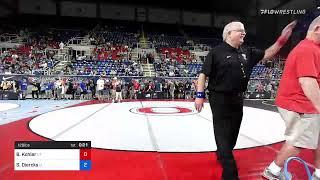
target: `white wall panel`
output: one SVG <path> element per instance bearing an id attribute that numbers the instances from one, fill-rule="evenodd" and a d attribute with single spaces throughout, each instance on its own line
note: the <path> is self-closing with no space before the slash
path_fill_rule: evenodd
<path id="1" fill-rule="evenodd" d="M 199 26 L 211 26 L 211 15 L 208 13 L 197 13 L 185 11 L 183 13 L 183 23 L 184 25 Z"/>
<path id="2" fill-rule="evenodd" d="M 82 3 L 67 1 L 63 1 L 65 2 L 61 2 L 61 16 L 66 16 L 83 17 L 96 17 L 96 4 L 92 3 Z"/>
<path id="3" fill-rule="evenodd" d="M 100 6 L 100 10 L 101 18 L 110 19 L 127 20 L 135 20 L 135 9 L 134 7 L 117 5 L 111 4 L 101 4 Z"/>
<path id="4" fill-rule="evenodd" d="M 174 24 L 178 22 L 180 22 L 180 14 L 179 10 L 171 10 L 159 9 L 151 8 L 150 7 L 148 16 L 149 22 L 159 23 Z"/>
<path id="5" fill-rule="evenodd" d="M 20 13 L 29 14 L 35 14 L 52 15 L 56 15 L 56 3 L 52 0 L 20 0 L 19 3 L 19 11 Z"/>

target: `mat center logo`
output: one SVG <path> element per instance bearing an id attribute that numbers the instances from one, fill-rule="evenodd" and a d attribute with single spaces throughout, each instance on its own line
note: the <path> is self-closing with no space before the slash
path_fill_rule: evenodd
<path id="1" fill-rule="evenodd" d="M 147 107 L 137 108 L 138 107 L 130 109 L 130 112 L 137 114 L 146 115 L 157 115 L 155 116 L 163 115 L 167 116 L 174 115 L 172 116 L 187 115 L 192 115 L 198 113 L 196 111 L 186 107 Z"/>
<path id="2" fill-rule="evenodd" d="M 169 152 L 207 152 L 216 150 L 211 109 L 208 103 L 204 104 L 204 109 L 199 113 L 193 108 L 194 102 L 158 102 L 142 101 L 140 102 L 133 102 L 105 104 L 94 104 L 61 109 L 42 114 L 36 117 L 29 122 L 29 127 L 34 133 L 52 140 L 59 141 L 91 141 L 92 147 L 111 150 L 140 151 Z M 276 143 L 284 140 L 284 124 L 278 113 L 250 107 L 244 107 L 244 115 L 236 147 L 236 149 L 248 148 Z"/>

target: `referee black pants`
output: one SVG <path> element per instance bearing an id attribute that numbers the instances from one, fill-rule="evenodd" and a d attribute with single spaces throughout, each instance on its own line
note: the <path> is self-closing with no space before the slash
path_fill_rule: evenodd
<path id="1" fill-rule="evenodd" d="M 243 93 L 224 93 L 210 92 L 209 96 L 209 100 L 213 116 L 213 122 L 215 138 L 217 146 L 217 155 L 218 159 L 221 164 L 223 169 L 222 178 L 224 180 L 239 180 L 238 172 L 235 160 L 232 152 L 237 140 L 242 119 L 243 113 Z"/>

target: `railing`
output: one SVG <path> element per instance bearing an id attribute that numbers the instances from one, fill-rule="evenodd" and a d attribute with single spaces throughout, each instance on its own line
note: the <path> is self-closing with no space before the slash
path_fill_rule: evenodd
<path id="1" fill-rule="evenodd" d="M 0 35 L 0 42 L 6 42 L 10 41 L 14 39 L 17 39 L 19 36 L 16 34 L 9 34 L 8 33 Z"/>
<path id="2" fill-rule="evenodd" d="M 87 37 L 74 37 L 70 39 L 66 44 L 67 46 L 72 45 L 80 45 L 78 46 L 82 45 L 86 45 L 84 46 L 90 45 L 89 40 Z"/>

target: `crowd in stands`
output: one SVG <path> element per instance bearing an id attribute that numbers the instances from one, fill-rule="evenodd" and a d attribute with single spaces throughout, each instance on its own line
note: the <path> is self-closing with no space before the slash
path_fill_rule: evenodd
<path id="1" fill-rule="evenodd" d="M 264 96 L 267 98 L 275 98 L 275 97 L 279 83 L 279 81 L 275 80 L 261 79 L 259 80 L 250 80 L 248 86 L 247 92 L 246 93 L 246 97 L 249 98 L 255 98 L 259 99 L 260 98 L 265 98 L 260 96 Z M 253 97 L 250 95 L 254 95 Z"/>
<path id="2" fill-rule="evenodd" d="M 133 50 L 126 45 L 113 45 L 109 43 L 107 43 L 103 46 L 100 46 L 94 49 L 94 57 L 97 57 L 97 60 L 117 60 L 125 58 L 128 58 L 130 61 L 132 57 L 131 51 Z"/>
<path id="3" fill-rule="evenodd" d="M 191 63 L 187 63 L 185 60 L 184 63 L 178 63 L 177 61 L 168 59 L 167 60 L 160 62 L 158 62 L 154 64 L 156 72 L 156 76 L 159 77 L 197 77 L 198 74 L 201 69 L 202 65 L 203 64 Z"/>
<path id="4" fill-rule="evenodd" d="M 19 80 L 12 80 L 10 81 L 5 79 L 1 82 L 0 89 L 6 91 L 11 90 L 22 93 L 24 97 L 36 99 L 40 98 L 43 99 L 96 99 L 100 95 L 99 99 L 103 99 L 110 100 L 114 99 L 113 90 L 120 89 L 123 99 L 152 98 L 160 98 L 159 92 L 162 98 L 171 99 L 178 98 L 182 99 L 183 98 L 190 99 L 195 92 L 195 80 L 185 79 L 170 79 L 136 78 L 122 79 L 114 77 L 115 78 L 106 78 L 101 76 L 99 79 L 95 78 L 77 77 L 62 77 L 56 78 L 54 77 L 38 78 L 31 77 L 27 78 L 22 78 Z M 120 87 L 116 86 L 120 85 Z"/>
<path id="5" fill-rule="evenodd" d="M 55 66 L 59 61 L 55 56 L 66 47 L 69 40 L 78 36 L 89 36 L 90 44 L 95 46 L 91 55 L 80 59 L 73 59 L 65 68 L 61 75 L 68 75 L 68 78 L 48 78 L 42 78 L 18 80 L 2 80 L 0 90 L 10 90 L 23 92 L 23 97 L 27 97 L 28 93 L 34 98 L 61 99 L 71 98 L 74 99 L 78 98 L 87 99 L 97 98 L 112 99 L 112 82 L 114 81 L 111 77 L 134 77 L 138 79 L 131 80 L 125 79 L 118 80 L 121 85 L 121 91 L 123 98 L 153 98 L 156 96 L 164 98 L 181 98 L 188 99 L 193 97 L 196 83 L 192 80 L 182 79 L 173 79 L 183 77 L 196 78 L 202 66 L 202 61 L 191 52 L 195 50 L 207 51 L 221 41 L 210 31 L 201 33 L 201 36 L 193 34 L 191 30 L 182 32 L 177 31 L 167 32 L 151 31 L 146 28 L 146 32 L 139 32 L 137 27 L 113 26 L 97 26 L 91 30 L 54 29 L 52 28 L 35 32 L 26 28 L 18 33 L 22 39 L 22 45 L 2 52 L 0 58 L 0 74 L 13 74 L 34 75 L 38 76 L 45 75 L 51 75 Z M 262 65 L 258 65 L 254 69 L 251 76 L 252 79 L 265 79 L 259 81 L 255 80 L 250 83 L 248 93 L 259 92 L 268 92 L 273 96 L 277 85 L 274 80 L 280 78 L 282 73 L 281 68 Z M 156 79 L 140 79 L 144 76 L 142 64 L 146 63 L 153 64 Z M 143 39 L 152 44 L 153 51 L 133 51 Z M 104 85 L 102 89 L 97 90 L 97 76 L 103 76 Z M 71 76 L 89 76 L 83 78 L 73 77 Z M 137 53 L 137 57 L 133 57 L 133 53 Z M 97 93 L 101 95 L 98 98 Z M 95 78 L 89 78 L 95 76 Z"/>
<path id="6" fill-rule="evenodd" d="M 58 61 L 53 57 L 54 53 L 49 51 L 45 53 L 43 49 L 39 48 L 39 46 L 30 46 L 26 45 L 20 47 L 16 49 L 13 49 L 6 51 L 3 52 L 0 57 L 0 74 L 25 74 L 44 75 L 50 73 L 50 71 L 53 67 Z"/>
<path id="7" fill-rule="evenodd" d="M 108 76 L 143 76 L 143 70 L 141 64 L 134 62 L 136 61 L 131 61 L 127 59 L 122 59 L 124 60 L 102 60 L 96 61 L 98 60 L 85 60 L 77 61 L 72 63 L 71 70 L 67 71 L 66 75 L 88 75 L 93 76 L 97 75 Z"/>
<path id="8" fill-rule="evenodd" d="M 255 79 L 280 79 L 282 74 L 282 70 L 280 68 L 276 67 L 266 67 L 265 65 L 259 64 L 253 68 L 253 71 L 250 78 Z"/>
<path id="9" fill-rule="evenodd" d="M 167 47 L 182 47 L 187 45 L 186 43 L 186 39 L 184 37 L 180 36 L 169 36 L 162 34 L 149 34 L 148 39 L 148 40 L 154 44 L 155 48 L 162 49 L 160 48 Z"/>
<path id="10" fill-rule="evenodd" d="M 186 78 L 179 79 L 175 78 L 166 79 L 162 78 L 126 78 L 106 77 L 102 76 L 98 77 L 78 76 L 52 77 L 32 77 L 22 76 L 20 77 L 9 77 L 9 80 L 5 78 L 1 81 L 0 90 L 17 92 L 21 94 L 21 98 L 44 99 L 54 99 L 58 100 L 69 99 L 83 99 L 90 100 L 94 99 L 105 100 L 114 100 L 115 96 L 114 91 L 121 92 L 122 98 L 125 99 L 146 99 L 150 98 L 161 99 L 190 99 L 194 98 L 197 83 L 195 78 L 192 79 Z M 277 88 L 279 82 L 276 80 L 264 79 L 262 80 L 254 79 L 249 81 L 248 89 L 246 93 L 248 98 L 251 98 L 252 93 L 257 99 L 260 96 L 271 98 L 275 96 Z"/>
<path id="11" fill-rule="evenodd" d="M 52 68 L 59 62 L 55 57 L 58 51 L 55 50 L 59 49 L 59 44 L 63 40 L 67 40 L 72 37 L 79 35 L 81 33 L 77 30 L 69 30 L 48 28 L 44 30 L 40 28 L 31 29 L 25 28 L 20 30 L 15 41 L 21 45 L 12 48 L 8 48 L 4 51 L 1 52 L 0 61 L 0 74 L 15 74 L 44 75 L 51 74 Z M 6 37 L 5 33 L 2 37 Z"/>

